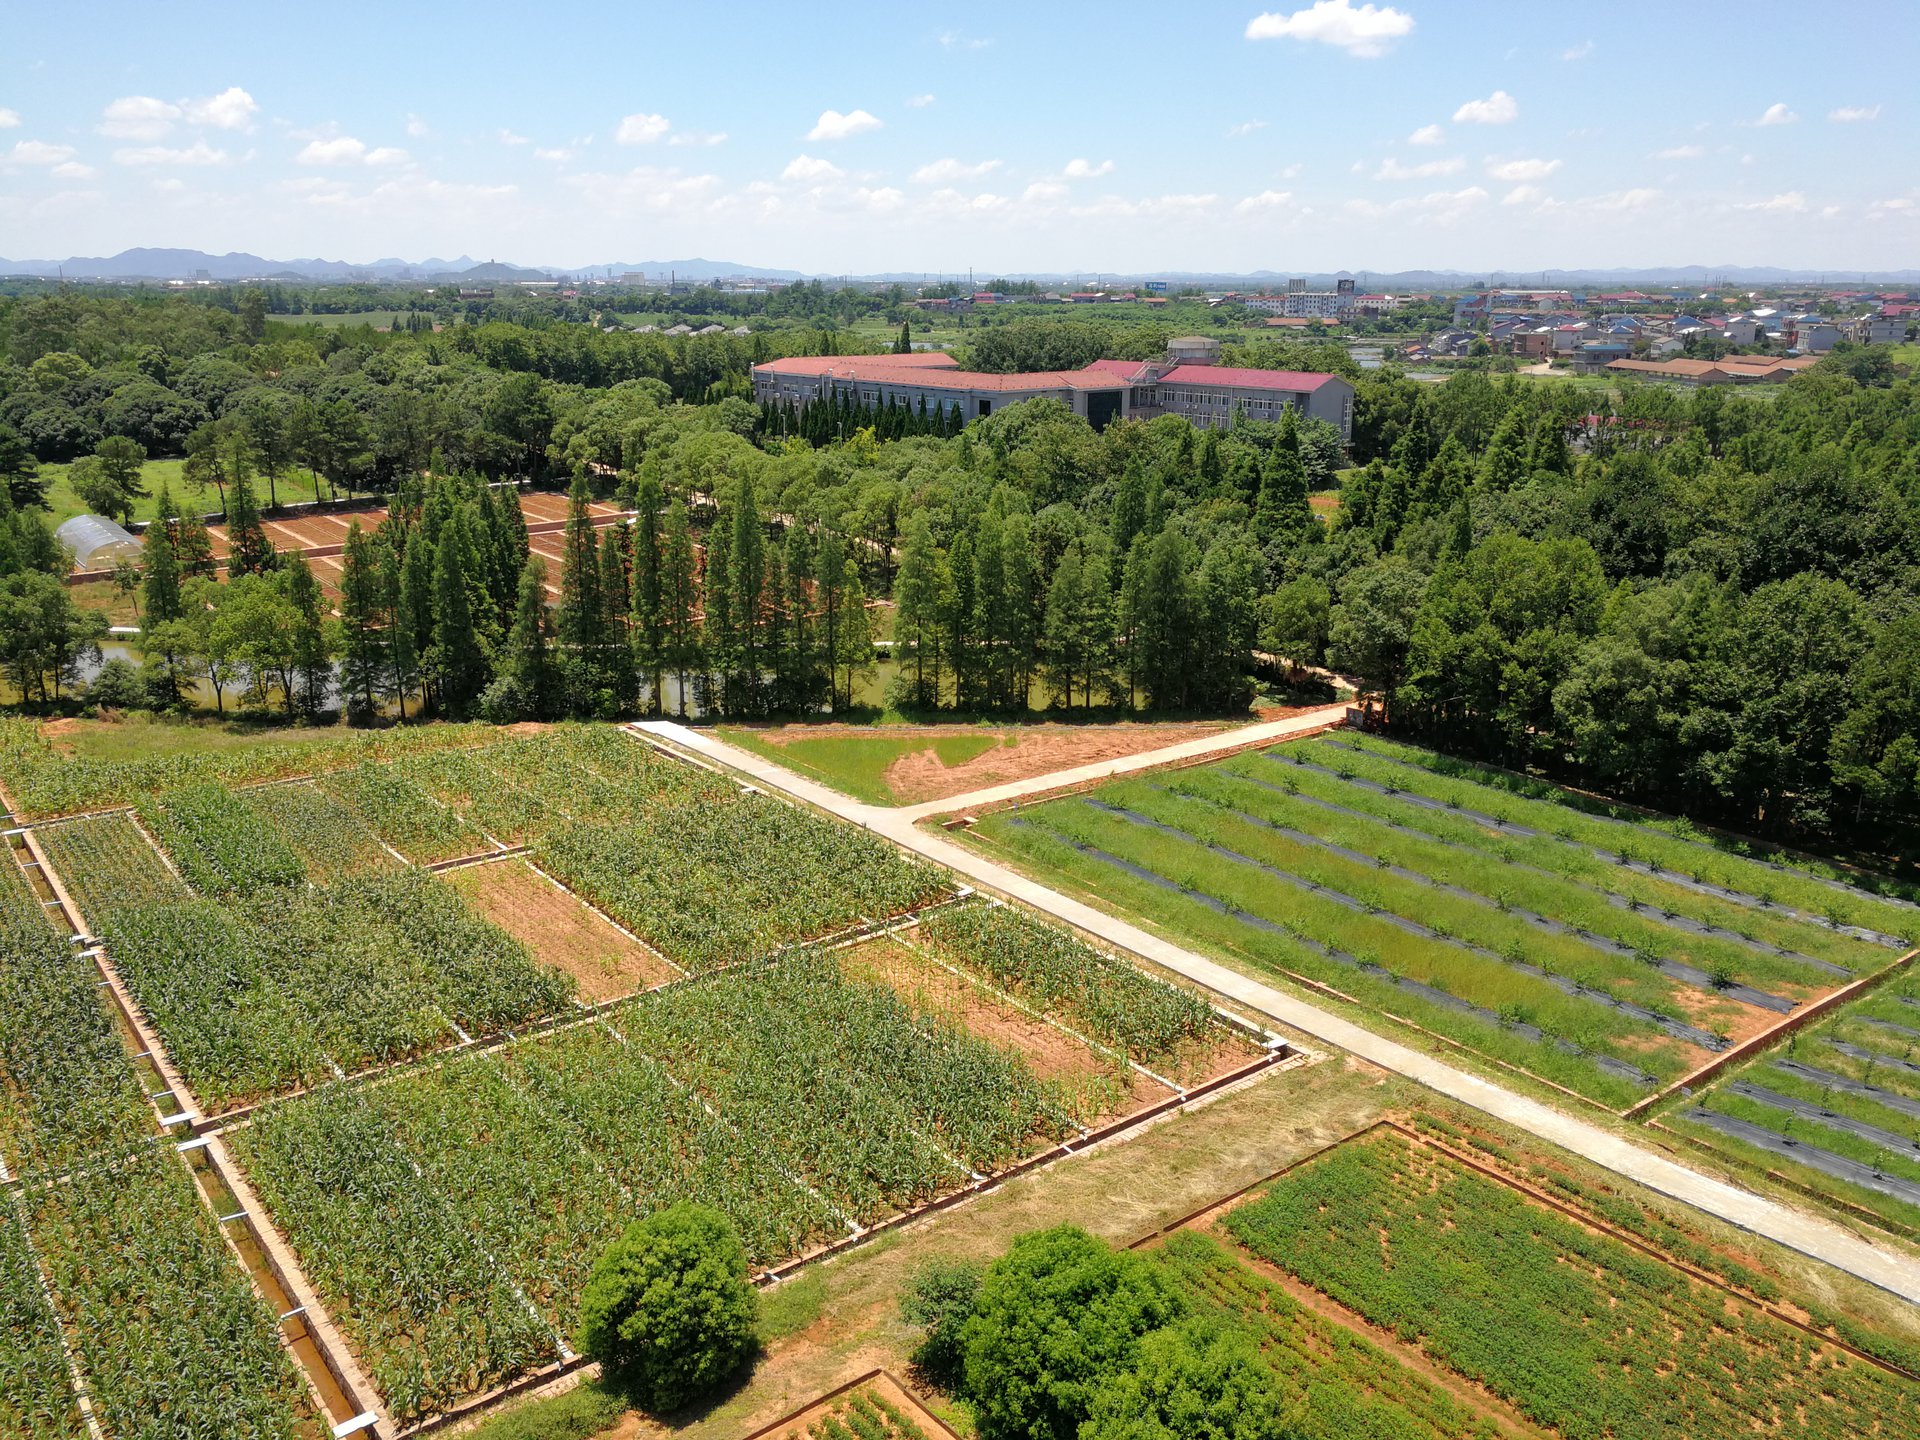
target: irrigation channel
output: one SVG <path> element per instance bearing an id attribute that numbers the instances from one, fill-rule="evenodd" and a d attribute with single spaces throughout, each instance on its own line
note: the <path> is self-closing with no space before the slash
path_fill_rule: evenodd
<path id="1" fill-rule="evenodd" d="M 62 914 L 82 955 L 92 961 L 113 1001 L 109 1009 L 130 1061 L 142 1071 L 157 1130 L 153 1144 L 166 1144 L 181 1161 L 234 1257 L 277 1319 L 280 1340 L 296 1361 L 316 1409 L 336 1436 L 368 1435 L 387 1440 L 437 1429 L 513 1393 L 547 1382 L 586 1363 L 559 1339 L 558 1360 L 406 1426 L 393 1417 L 287 1241 L 225 1143 L 230 1135 L 249 1126 L 262 1100 L 210 1115 L 175 1068 L 167 1051 L 40 845 L 32 825 L 10 828 L 10 852 L 48 908 Z M 1120 1057 L 1164 1094 L 1091 1128 L 1076 1124 L 1072 1136 L 985 1175 L 954 1160 L 957 1183 L 932 1199 L 863 1225 L 847 1218 L 845 1234 L 758 1272 L 755 1283 L 768 1286 L 880 1234 L 998 1187 L 1013 1178 L 1132 1132 L 1159 1117 L 1200 1104 L 1275 1068 L 1306 1064 L 1313 1058 L 1262 1027 L 1215 1005 L 1216 1022 L 1252 1042 L 1253 1058 L 1185 1086 Z M 787 954 L 850 949 L 887 937 L 906 945 L 926 914 L 959 903 L 1002 904 L 958 884 L 945 895 L 902 914 L 861 922 L 839 932 L 785 945 L 759 958 L 689 974 L 668 959 L 678 978 L 475 1040 L 456 1028 L 457 1041 L 432 1051 L 347 1074 L 332 1065 L 333 1079 L 270 1097 L 279 1104 L 305 1093 L 384 1085 L 467 1056 L 511 1047 L 584 1026 L 607 1026 L 610 1011 L 642 993 L 712 983 L 742 971 L 777 965 Z M 481 833 L 491 849 L 416 868 L 435 872 L 524 859 L 527 849 Z M 1069 1037 L 1077 1032 L 976 977 L 953 971 L 968 983 Z M 659 953 L 595 904 L 537 866 L 534 872 L 644 948 Z M 72 1383 L 88 1418 L 84 1366 L 70 1353 Z M 169 870 L 179 872 L 158 839 L 136 821 L 136 828 Z M 642 742 L 680 764 L 688 759 L 669 747 Z M 85 1183 L 79 1173 L 51 1178 L 47 1183 Z M 301 784 L 312 776 L 259 782 L 266 785 Z M 0 1183 L 17 1191 L 22 1181 L 0 1174 Z M 917 952 L 932 963 L 945 965 L 928 951 Z"/>

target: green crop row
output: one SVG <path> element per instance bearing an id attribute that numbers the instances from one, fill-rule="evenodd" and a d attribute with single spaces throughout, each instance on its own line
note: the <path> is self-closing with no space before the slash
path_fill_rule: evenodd
<path id="1" fill-rule="evenodd" d="M 1729 1306 L 1723 1293 L 1621 1243 L 1552 1213 L 1510 1188 L 1394 1136 L 1380 1136 L 1343 1145 L 1288 1176 L 1257 1201 L 1234 1210 L 1222 1223 L 1238 1242 L 1426 1352 L 1438 1362 L 1506 1397 L 1531 1419 L 1564 1435 L 1660 1440 L 1675 1435 L 1730 1435 L 1773 1426 L 1782 1412 L 1796 1416 L 1795 1433 L 1817 1438 L 1901 1433 L 1914 1403 L 1914 1387 L 1752 1307 Z"/>
<path id="2" fill-rule="evenodd" d="M 583 1272 L 608 1239 L 639 1213 L 688 1197 L 718 1206 L 734 1218 L 756 1263 L 765 1265 L 968 1182 L 969 1171 L 1007 1164 L 1069 1130 L 1052 1091 L 1018 1057 L 906 1004 L 885 987 L 848 979 L 835 956 L 797 950 L 776 961 L 670 987 L 611 1010 L 600 1020 L 368 1088 L 332 1088 L 265 1108 L 235 1140 L 245 1165 L 397 1415 L 417 1417 L 552 1357 L 571 1326 Z"/>
<path id="3" fill-rule="evenodd" d="M 1266 754 L 1241 757 L 1210 768 L 1223 775 L 1244 775 L 1391 821 L 1456 845 L 1474 848 L 1516 870 L 1522 866 L 1546 871 L 1641 904 L 1660 913 L 1684 917 L 1859 971 L 1872 970 L 1887 961 L 1883 948 L 1781 915 L 1691 890 L 1603 858 L 1584 846 L 1494 833 L 1461 812 L 1422 807 L 1286 761 L 1290 756 L 1306 757 L 1305 748 L 1292 744 Z M 1494 814 L 1491 806 L 1475 807 Z"/>
<path id="4" fill-rule="evenodd" d="M 1282 970 L 1329 985 L 1373 1013 L 1399 1016 L 1482 1054 L 1620 1108 L 1643 1096 L 1646 1087 L 1597 1066 L 1593 1054 L 1572 1054 L 1552 1042 L 1561 1038 L 1597 1054 L 1616 1053 L 1605 1011 L 1563 996 L 1537 980 L 1468 953 L 1420 942 L 1398 932 L 1380 936 L 1371 957 L 1393 974 L 1437 988 L 1480 1007 L 1477 1013 L 1463 1011 L 1328 958 L 1306 943 L 1323 917 L 1307 910 L 1301 892 L 1278 893 L 1278 882 L 1139 828 L 1114 843 L 1144 846 L 1134 858 L 1148 871 L 1157 853 L 1163 861 L 1162 880 L 1191 887 L 1193 895 L 1179 894 L 1088 856 L 1041 822 L 1053 808 L 1023 811 L 1027 824 L 1002 816 L 987 817 L 975 828 L 982 838 L 1011 852 L 1019 861 L 1181 937 L 1191 937 L 1265 971 Z M 1617 1054 L 1660 1079 L 1688 1068 L 1690 1048 L 1652 1033 Z M 1546 1033 L 1544 1043 L 1507 1027 L 1506 1020 L 1537 1025 Z M 1238 909 L 1240 915 L 1221 914 L 1209 901 Z M 1280 931 L 1251 924 L 1245 917 L 1261 918 Z"/>
<path id="5" fill-rule="evenodd" d="M 33 1235 L 48 1269 L 54 1295 L 69 1323 L 92 1405 L 106 1435 L 157 1440 L 295 1440 L 315 1433 L 313 1406 L 289 1352 L 280 1343 L 274 1316 L 232 1257 L 179 1158 L 168 1150 L 153 1151 L 68 1183 L 46 1187 L 34 1196 Z"/>
<path id="6" fill-rule="evenodd" d="M 67 755 L 46 738 L 38 721 L 25 717 L 0 717 L 0 773 L 25 818 L 40 818 L 133 803 L 158 792 L 208 782 L 235 784 L 325 772 L 369 761 L 387 761 L 442 751 L 493 744 L 507 738 L 507 732 L 486 724 L 405 726 L 376 731 L 341 730 L 338 734 L 290 743 L 257 743 L 225 749 L 161 755 L 133 760 L 107 760 Z"/>
<path id="7" fill-rule="evenodd" d="M 1811 874 L 1776 868 L 1707 844 L 1685 840 L 1653 824 L 1614 825 L 1571 804 L 1522 796 L 1473 778 L 1478 772 L 1423 751 L 1370 737 L 1350 736 L 1334 744 L 1320 739 L 1302 742 L 1296 753 L 1320 764 L 1534 828 L 1558 839 L 1653 863 L 1684 875 L 1843 924 L 1863 926 L 1897 936 L 1920 933 L 1920 911 L 1895 905 L 1863 891 L 1833 888 Z"/>

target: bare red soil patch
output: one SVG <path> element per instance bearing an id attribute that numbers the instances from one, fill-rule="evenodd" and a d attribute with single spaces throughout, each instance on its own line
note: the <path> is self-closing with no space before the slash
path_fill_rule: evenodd
<path id="1" fill-rule="evenodd" d="M 1000 1047 L 1017 1052 L 1038 1077 L 1061 1085 L 1072 1097 L 1076 1114 L 1090 1129 L 1168 1098 L 1172 1091 L 1042 1019 L 997 998 L 987 990 L 950 971 L 926 955 L 884 937 L 848 951 L 843 962 L 850 976 L 885 984 L 919 1013 L 937 1015 Z"/>
<path id="2" fill-rule="evenodd" d="M 486 917 L 526 944 L 538 960 L 574 976 L 583 998 L 591 1004 L 613 999 L 675 979 L 678 973 L 663 959 L 620 931 L 579 899 L 543 877 L 522 861 L 511 860 L 453 869 L 442 876 Z"/>

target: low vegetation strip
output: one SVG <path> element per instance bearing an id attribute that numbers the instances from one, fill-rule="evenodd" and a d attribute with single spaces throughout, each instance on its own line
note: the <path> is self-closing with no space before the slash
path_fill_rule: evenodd
<path id="1" fill-rule="evenodd" d="M 1898 892 L 1894 882 L 1875 876 L 1829 866 L 1810 858 L 1786 861 L 1775 851 L 1754 852 L 1753 843 L 1708 835 L 1683 818 L 1653 816 L 1513 773 L 1477 765 L 1437 752 L 1407 746 L 1395 747 L 1395 758 L 1418 764 L 1441 775 L 1469 779 L 1478 784 L 1575 810 L 1588 820 L 1644 831 L 1654 827 L 1686 845 L 1719 854 L 1736 856 L 1747 863 L 1796 880 L 1808 879 L 1845 895 L 1869 895 L 1884 904 L 1920 912 L 1920 902 Z M 1387 744 L 1370 737 L 1369 744 L 1388 750 Z"/>
<path id="2" fill-rule="evenodd" d="M 1519 921 L 1547 935 L 1565 937 L 1611 958 L 1640 961 L 1679 983 L 1782 1014 L 1792 1011 L 1796 1002 L 1735 980 L 1730 967 L 1716 975 L 1675 959 L 1629 945 L 1581 927 L 1572 926 L 1515 903 L 1507 891 L 1491 897 L 1396 862 L 1396 847 L 1390 844 L 1377 855 L 1368 855 L 1183 786 L 1173 792 L 1212 804 L 1232 818 L 1260 826 L 1309 851 L 1319 851 L 1358 868 L 1350 873 L 1365 881 L 1385 876 L 1440 892 L 1448 896 Z"/>
<path id="3" fill-rule="evenodd" d="M 1223 932 L 1209 923 L 1209 916 L 1189 910 L 1175 918 L 1227 947 L 1292 973 L 1315 970 L 1314 957 L 1353 972 L 1336 978 L 1357 997 L 1373 998 L 1370 986 L 1382 987 L 1387 1004 L 1411 1004 L 1428 1026 L 1446 1036 L 1462 1018 L 1492 1029 L 1471 1031 L 1476 1048 L 1502 1058 L 1511 1053 L 1516 1068 L 1526 1069 L 1529 1063 L 1554 1074 L 1556 1083 L 1596 1082 L 1592 1074 L 1555 1064 L 1561 1055 L 1589 1064 L 1615 1082 L 1624 1081 L 1634 1089 L 1624 1093 L 1602 1081 L 1599 1086 L 1617 1104 L 1619 1094 L 1644 1092 L 1659 1083 L 1653 1075 L 1616 1056 L 1590 1052 L 1565 1036 L 1553 1035 L 1527 1021 L 1469 1001 L 1437 984 L 1395 973 L 1378 962 L 1308 937 L 1289 924 L 1264 917 L 1192 886 L 1168 879 L 1142 866 L 1086 842 L 1047 833 L 1029 851 L 1057 860 L 1064 853 L 1088 857 L 1098 866 L 1108 866 L 1136 884 L 1119 888 L 1138 895 L 1137 885 L 1146 887 L 1147 909 L 1156 910 L 1156 892 L 1170 894 L 1228 922 Z M 1017 835 L 1039 831 L 1029 821 L 1018 819 L 1006 822 Z M 1529 1047 L 1548 1047 L 1550 1054 L 1510 1046 L 1515 1037 Z M 1116 887 L 1104 881 L 1093 888 L 1103 895 Z"/>
<path id="4" fill-rule="evenodd" d="M 1523 864 L 1569 882 L 1582 883 L 1643 907 L 1643 913 L 1685 917 L 1789 950 L 1803 951 L 1836 967 L 1826 973 L 1856 973 L 1885 963 L 1878 947 L 1823 926 L 1810 926 L 1759 906 L 1750 897 L 1728 898 L 1684 875 L 1625 863 L 1617 852 L 1519 836 L 1497 822 L 1489 824 L 1462 808 L 1412 795 L 1400 788 L 1371 781 L 1301 758 L 1294 745 L 1262 754 L 1261 760 L 1284 763 L 1284 771 L 1250 764 L 1222 767 L 1239 776 L 1258 768 L 1278 776 L 1282 787 L 1318 801 L 1336 801 L 1383 824 L 1418 832 L 1510 864 Z"/>
<path id="5" fill-rule="evenodd" d="M 217 784 L 207 783 L 166 791 L 140 808 L 140 819 L 161 842 L 189 883 L 202 894 L 244 896 L 267 886 L 291 887 L 305 879 L 304 866 L 275 825 L 264 815 L 237 800 L 233 794 Z"/>
<path id="6" fill-rule="evenodd" d="M 344 730 L 315 739 L 288 743 L 256 742 L 228 748 L 168 750 L 134 759 L 101 759 L 69 754 L 45 733 L 40 722 L 28 717 L 0 717 L 0 778 L 24 818 L 40 818 L 129 805 L 160 791 L 209 782 L 237 784 L 324 772 L 361 763 L 499 743 L 511 733 L 486 724 L 403 727 L 378 731 Z"/>
<path id="7" fill-rule="evenodd" d="M 1726 1047 L 1724 1039 L 1679 1020 L 1517 958 L 1521 950 L 1504 954 L 1381 907 L 1375 899 L 1363 900 L 1316 879 L 1265 863 L 1216 842 L 1193 836 L 1190 832 L 1127 809 L 1092 801 L 1087 802 L 1132 824 L 1145 826 L 1204 847 L 1209 853 L 1259 869 L 1263 873 L 1355 913 L 1371 917 L 1424 941 L 1458 948 L 1542 980 L 1571 997 L 1616 1008 L 1624 1014 L 1655 1026 L 1676 1038 L 1714 1051 Z"/>
<path id="8" fill-rule="evenodd" d="M 1670 1121 L 1679 1131 L 1734 1158 L 1785 1174 L 1907 1230 L 1920 1227 L 1920 1062 L 1920 1037 L 1902 1019 L 1915 1014 L 1920 978 L 1909 968 L 1796 1033 L 1789 1041 L 1695 1093 Z"/>
<path id="9" fill-rule="evenodd" d="M 1854 1187 L 1889 1197 L 1910 1206 L 1920 1207 L 1920 1184 L 1890 1175 L 1876 1166 L 1785 1135 L 1774 1125 L 1756 1123 L 1723 1111 L 1699 1107 L 1683 1112 L 1680 1118 L 1719 1133 L 1742 1144 L 1781 1157 Z"/>
<path id="10" fill-rule="evenodd" d="M 1563 913 L 1585 913 L 1589 906 L 1568 904 L 1570 890 L 1594 896 L 1608 906 L 1625 911 L 1645 923 L 1772 955 L 1841 979 L 1855 973 L 1846 966 L 1780 946 L 1765 939 L 1653 905 L 1645 900 L 1518 860 L 1515 845 L 1504 843 L 1498 853 L 1435 834 L 1397 819 L 1345 805 L 1303 791 L 1294 776 L 1285 777 L 1288 783 L 1278 784 L 1238 771 L 1222 771 L 1240 783 L 1287 797 L 1290 802 L 1357 824 L 1362 835 L 1379 825 L 1423 847 L 1458 857 L 1453 863 L 1470 867 L 1496 865 L 1503 882 L 1493 888 L 1496 895 L 1510 894 L 1509 883 L 1521 887 L 1538 880 L 1549 881 Z"/>
<path id="11" fill-rule="evenodd" d="M 1899 1433 L 1916 1398 L 1916 1386 L 1751 1307 L 1729 1304 L 1726 1295 L 1428 1149 L 1386 1131 L 1328 1151 L 1220 1222 L 1236 1241 L 1516 1405 L 1526 1416 L 1563 1434 L 1652 1440 L 1676 1434 L 1735 1434 L 1792 1412 L 1803 1435 L 1837 1437 Z"/>
<path id="12" fill-rule="evenodd" d="M 1670 834 L 1645 821 L 1596 816 L 1569 803 L 1513 796 L 1475 778 L 1456 778 L 1440 768 L 1441 757 L 1369 736 L 1306 742 L 1303 753 L 1335 768 L 1343 765 L 1374 781 L 1397 784 L 1430 800 L 1491 807 L 1510 824 L 1533 824 L 1535 836 L 1551 836 L 1658 869 L 1666 879 L 1676 875 L 1816 924 L 1824 924 L 1892 948 L 1908 948 L 1901 936 L 1920 929 L 1920 912 L 1852 887 L 1828 885 L 1821 876 L 1765 863 Z M 1474 767 L 1456 767 L 1472 777 Z"/>
<path id="13" fill-rule="evenodd" d="M 10 1195 L 0 1206 L 0 1433 L 19 1440 L 81 1440 L 87 1433 L 79 1413 L 62 1344 L 58 1318 L 48 1299 L 36 1256 L 29 1243 L 18 1204 Z"/>
<path id="14" fill-rule="evenodd" d="M 95 1413 L 108 1437 L 151 1436 L 158 1440 L 192 1440 L 215 1436 L 246 1440 L 304 1440 L 317 1429 L 309 1395 L 275 1328 L 275 1318 L 232 1257 L 178 1156 L 163 1148 L 36 1191 L 31 1200 L 33 1233 L 75 1346 Z"/>

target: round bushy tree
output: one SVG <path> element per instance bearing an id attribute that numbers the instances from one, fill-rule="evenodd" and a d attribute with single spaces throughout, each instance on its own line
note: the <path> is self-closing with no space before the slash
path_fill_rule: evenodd
<path id="1" fill-rule="evenodd" d="M 981 1435 L 988 1440 L 1074 1440 L 1099 1389 L 1133 1366 L 1141 1337 L 1180 1317 L 1181 1300 L 1150 1261 L 1135 1253 L 1116 1250 L 1077 1227 L 1063 1226 L 1022 1237 L 988 1269 L 964 1333 L 964 1394 L 975 1406 Z"/>
<path id="2" fill-rule="evenodd" d="M 670 1413 L 708 1393 L 741 1366 L 754 1350 L 756 1306 L 743 1245 L 728 1218 L 705 1207 L 684 1203 L 668 1207 L 631 1226 L 597 1261 L 582 1295 L 578 1342 L 581 1352 L 600 1361 L 611 1381 L 627 1389 L 642 1409 Z"/>
<path id="3" fill-rule="evenodd" d="M 1301 1433 L 1287 1422 L 1276 1377 L 1247 1333 L 1213 1320 L 1194 1317 L 1147 1335 L 1140 1341 L 1135 1368 L 1111 1378 L 1094 1396 L 1078 1440 L 1289 1440 Z"/>

